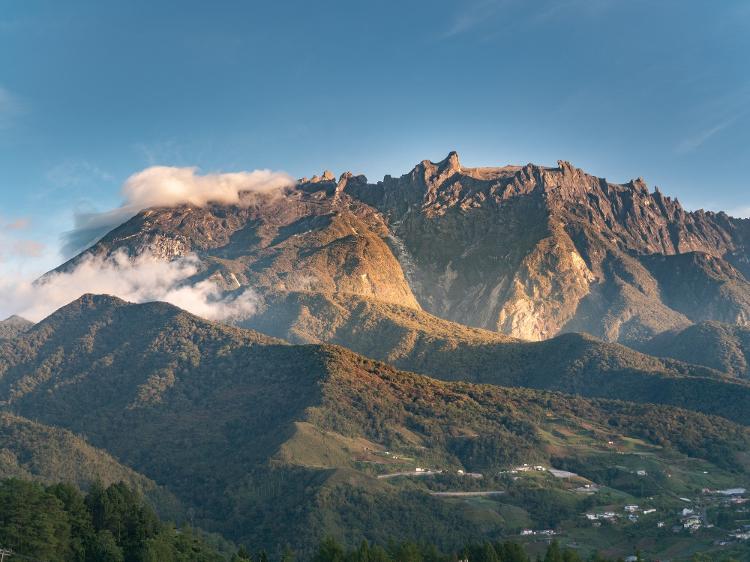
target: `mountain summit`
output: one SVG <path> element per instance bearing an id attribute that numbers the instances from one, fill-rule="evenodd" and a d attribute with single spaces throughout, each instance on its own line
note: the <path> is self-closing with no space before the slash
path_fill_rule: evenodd
<path id="1" fill-rule="evenodd" d="M 562 160 L 554 168 L 537 165 L 467 168 L 454 151 L 440 162 L 422 161 L 407 174 L 372 184 L 363 176 L 345 173 L 337 180 L 331 171 L 301 182 L 281 196 L 258 199 L 247 205 L 146 209 L 108 234 L 85 253 L 104 255 L 123 249 L 133 256 L 148 250 L 165 260 L 195 252 L 202 262 L 200 277 L 211 277 L 229 290 L 247 284 L 264 294 L 295 291 L 354 295 L 426 311 L 445 319 L 530 340 L 546 339 L 563 332 L 585 331 L 607 340 L 635 345 L 667 330 L 681 330 L 696 322 L 711 320 L 743 325 L 750 323 L 750 221 L 718 213 L 685 210 L 678 201 L 648 188 L 641 178 L 620 185 L 591 175 Z M 73 267 L 80 256 L 62 267 Z"/>

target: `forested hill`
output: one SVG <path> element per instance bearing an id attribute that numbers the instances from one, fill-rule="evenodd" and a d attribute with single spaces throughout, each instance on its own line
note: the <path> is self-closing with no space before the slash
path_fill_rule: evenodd
<path id="1" fill-rule="evenodd" d="M 587 497 L 550 480 L 541 487 L 504 480 L 501 473 L 520 463 L 581 466 L 581 477 L 596 478 L 601 466 L 649 457 L 662 475 L 675 463 L 701 466 L 716 483 L 745 483 L 745 452 L 750 446 L 748 429 L 720 418 L 664 406 L 572 397 L 533 390 L 440 381 L 400 371 L 339 347 L 324 345 L 291 345 L 251 331 L 209 322 L 163 303 L 133 305 L 112 297 L 86 295 L 39 323 L 24 335 L 0 346 L 0 400 L 19 414 L 74 431 L 175 495 L 200 526 L 243 544 L 272 549 L 288 544 L 309 555 L 321 539 L 330 533 L 352 547 L 364 539 L 379 543 L 407 540 L 436 541 L 441 549 L 452 549 L 472 540 L 519 532 L 518 525 L 560 525 L 580 517 Z M 524 519 L 499 519 L 492 502 L 464 510 L 433 492 L 468 489 L 479 491 L 501 490 L 512 507 L 524 510 Z M 436 479 L 378 478 L 392 472 L 414 472 L 416 466 L 434 468 Z M 670 482 L 657 480 L 673 494 L 692 493 L 692 479 Z M 462 480 L 459 471 L 484 473 L 485 478 Z M 476 517 L 494 523 L 476 527 Z M 652 495 L 662 488 L 646 487 Z"/>
<path id="2" fill-rule="evenodd" d="M 24 332 L 30 328 L 33 324 L 33 323 L 21 317 L 15 315 L 0 321 L 0 341 L 11 339 Z"/>
<path id="3" fill-rule="evenodd" d="M 266 305 L 256 314 L 244 321 L 243 325 L 298 343 L 334 343 L 403 369 L 442 379 L 543 389 L 595 397 L 611 398 L 650 403 L 662 403 L 722 416 L 739 423 L 750 424 L 750 385 L 743 379 L 724 374 L 715 363 L 708 367 L 646 355 L 619 344 L 606 342 L 585 334 L 568 333 L 540 342 L 529 342 L 444 320 L 420 310 L 353 295 L 328 295 L 309 292 L 277 293 L 266 295 Z M 693 346 L 691 355 L 674 353 L 675 358 L 689 360 L 708 346 Z"/>

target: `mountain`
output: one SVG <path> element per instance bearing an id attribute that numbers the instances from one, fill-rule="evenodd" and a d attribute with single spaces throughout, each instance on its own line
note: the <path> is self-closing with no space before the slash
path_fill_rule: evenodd
<path id="1" fill-rule="evenodd" d="M 585 334 L 564 334 L 539 343 L 519 340 L 495 332 L 469 327 L 441 319 L 419 310 L 352 295 L 295 292 L 267 294 L 263 309 L 242 323 L 246 326 L 297 343 L 333 343 L 404 369 L 442 379 L 552 390 L 587 396 L 669 404 L 721 416 L 746 425 L 750 424 L 747 406 L 750 401 L 750 385 L 723 374 L 722 365 L 711 365 L 707 368 L 672 360 L 652 357 L 618 344 L 603 342 Z M 676 357 L 687 362 L 691 357 Z"/>
<path id="2" fill-rule="evenodd" d="M 531 390 L 440 381 L 405 372 L 330 345 L 292 345 L 256 332 L 209 322 L 164 303 L 130 304 L 112 297 L 86 295 L 40 322 L 17 339 L 0 344 L 0 405 L 23 415 L 76 432 L 168 490 L 194 512 L 196 524 L 247 544 L 279 549 L 285 542 L 304 551 L 328 533 L 352 545 L 364 538 L 381 543 L 391 539 L 438 540 L 441 547 L 517 533 L 522 526 L 571 526 L 591 506 L 658 496 L 663 509 L 678 509 L 681 495 L 698 493 L 702 487 L 726 487 L 747 481 L 748 429 L 723 419 L 664 406 L 579 398 Z M 577 467 L 578 476 L 569 481 L 549 475 L 513 479 L 499 472 L 523 463 Z M 594 478 L 607 480 L 600 497 L 575 491 Z M 611 540 L 629 550 L 633 540 L 617 529 Z M 431 476 L 415 477 L 417 467 L 444 471 Z M 634 471 L 645 464 L 652 475 L 642 480 Z M 467 491 L 483 492 L 487 497 L 462 496 Z M 406 477 L 377 478 L 405 470 Z M 482 472 L 482 479 L 457 471 Z"/>
<path id="3" fill-rule="evenodd" d="M 426 311 L 441 318 L 525 339 L 542 340 L 566 332 L 588 332 L 604 340 L 636 345 L 664 331 L 681 329 L 706 319 L 745 326 L 750 322 L 750 258 L 748 251 L 750 220 L 732 218 L 723 213 L 686 212 L 677 200 L 649 190 L 641 178 L 619 185 L 590 175 L 561 160 L 555 168 L 535 165 L 467 169 L 453 152 L 444 160 L 436 163 L 425 160 L 407 174 L 372 184 L 364 177 L 346 172 L 337 181 L 330 172 L 302 181 L 294 188 L 267 198 L 252 196 L 239 206 L 149 208 L 108 234 L 84 254 L 107 255 L 122 249 L 132 255 L 148 251 L 166 260 L 193 252 L 203 261 L 201 277 L 210 277 L 228 290 L 248 285 L 259 291 L 311 291 L 327 294 L 351 294 Z M 79 262 L 80 255 L 61 267 L 64 271 Z"/>
<path id="4" fill-rule="evenodd" d="M 712 368 L 742 379 L 750 379 L 750 328 L 716 322 L 702 322 L 679 331 L 667 331 L 640 345 L 640 349 L 646 353 L 663 357 L 668 357 Z"/>
<path id="5" fill-rule="evenodd" d="M 48 484 L 64 483 L 71 484 L 82 490 L 87 490 L 96 484 L 108 485 L 123 483 L 143 496 L 156 508 L 160 515 L 174 521 L 184 521 L 186 517 L 183 507 L 176 497 L 151 479 L 120 463 L 103 449 L 92 446 L 86 440 L 64 429 L 47 425 L 4 411 L 0 411 L 0 485 L 6 478 L 18 478 Z"/>
<path id="6" fill-rule="evenodd" d="M 19 316 L 13 315 L 0 322 L 0 341 L 3 340 L 11 339 L 24 332 L 30 328 L 33 324 L 33 323 Z"/>
<path id="7" fill-rule="evenodd" d="M 374 186 L 357 184 L 349 192 L 383 213 L 409 259 L 416 296 L 426 309 L 441 317 L 529 339 L 544 339 L 563 331 L 585 331 L 612 341 L 632 342 L 669 328 L 682 327 L 696 320 L 714 319 L 734 323 L 748 323 L 750 287 L 745 277 L 750 271 L 747 244 L 750 222 L 701 211 L 690 213 L 657 190 L 651 194 L 641 178 L 620 186 L 587 174 L 562 160 L 556 168 L 536 166 L 493 168 L 463 168 L 455 152 L 439 163 L 424 161 L 408 174 L 395 179 L 388 177 Z"/>

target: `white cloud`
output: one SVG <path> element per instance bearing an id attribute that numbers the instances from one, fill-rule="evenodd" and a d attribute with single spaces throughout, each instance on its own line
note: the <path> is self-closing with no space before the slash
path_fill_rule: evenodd
<path id="1" fill-rule="evenodd" d="M 249 317 L 256 311 L 259 298 L 251 288 L 226 292 L 209 279 L 192 284 L 189 279 L 199 271 L 199 262 L 195 255 L 167 262 L 147 253 L 135 258 L 130 258 L 123 252 L 119 252 L 108 258 L 85 256 L 70 272 L 56 272 L 48 274 L 36 281 L 6 278 L 0 280 L 0 317 L 18 314 L 32 321 L 39 321 L 57 309 L 87 293 L 110 294 L 132 302 L 165 301 L 205 318 L 213 320 L 234 321 Z"/>
<path id="2" fill-rule="evenodd" d="M 186 204 L 202 207 L 210 203 L 233 205 L 241 205 L 244 199 L 241 194 L 262 193 L 270 193 L 293 184 L 294 180 L 288 174 L 266 170 L 255 170 L 250 172 L 218 173 L 198 175 L 195 167 L 184 168 L 161 166 L 153 166 L 129 177 L 122 188 L 126 206 L 141 209 L 150 207 L 171 206 Z"/>
<path id="3" fill-rule="evenodd" d="M 263 169 L 231 173 L 212 173 L 200 175 L 195 167 L 152 166 L 129 177 L 122 187 L 123 202 L 118 208 L 103 212 L 76 213 L 74 230 L 63 235 L 63 252 L 67 257 L 79 252 L 92 244 L 113 228 L 123 223 L 144 209 L 152 207 L 168 207 L 186 204 L 201 207 L 214 203 L 229 205 L 250 204 L 258 194 L 268 195 L 277 193 L 295 183 L 294 179 L 286 173 Z"/>

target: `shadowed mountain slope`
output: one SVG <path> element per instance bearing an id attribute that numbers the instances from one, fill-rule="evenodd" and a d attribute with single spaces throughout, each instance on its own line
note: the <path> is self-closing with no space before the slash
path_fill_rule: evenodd
<path id="1" fill-rule="evenodd" d="M 703 322 L 678 331 L 663 332 L 639 347 L 644 352 L 663 357 L 668 357 L 709 367 L 743 379 L 750 379 L 750 328 L 713 322 Z"/>
<path id="2" fill-rule="evenodd" d="M 98 480 L 106 485 L 122 481 L 143 492 L 155 491 L 156 487 L 152 481 L 121 465 L 108 454 L 91 446 L 82 439 L 62 429 L 46 426 L 12 414 L 0 412 L 0 478 L 14 477 L 29 478 L 48 483 L 69 482 L 85 489 Z"/>

